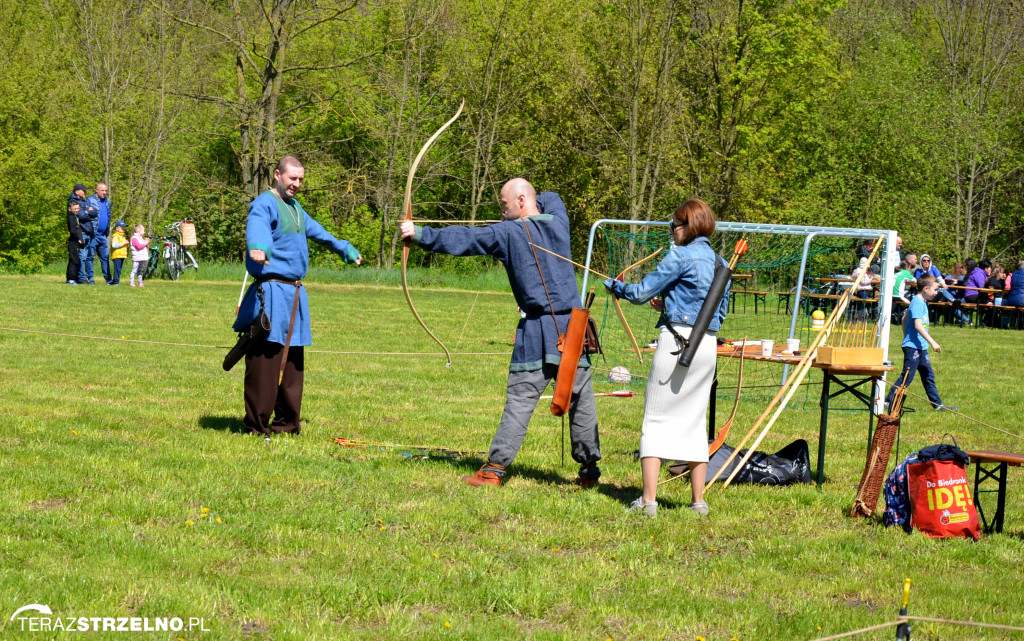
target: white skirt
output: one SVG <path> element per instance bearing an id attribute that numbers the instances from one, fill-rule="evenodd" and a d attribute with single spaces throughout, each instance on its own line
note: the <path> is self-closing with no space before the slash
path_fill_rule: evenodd
<path id="1" fill-rule="evenodd" d="M 678 365 L 678 356 L 671 354 L 681 347 L 666 327 L 662 326 L 656 350 L 653 357 L 646 390 L 644 414 L 640 444 L 640 457 L 655 457 L 663 459 L 697 462 L 708 462 L 707 416 L 710 390 L 715 376 L 717 353 L 715 332 L 706 332 L 689 369 Z M 675 326 L 677 333 L 687 339 L 692 328 L 688 326 Z"/>

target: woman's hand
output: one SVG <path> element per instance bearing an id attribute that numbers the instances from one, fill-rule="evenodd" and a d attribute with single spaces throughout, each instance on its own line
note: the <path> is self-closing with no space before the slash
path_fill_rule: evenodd
<path id="1" fill-rule="evenodd" d="M 664 308 L 664 302 L 659 298 L 656 297 L 651 299 L 650 305 L 655 311 L 662 312 Z"/>

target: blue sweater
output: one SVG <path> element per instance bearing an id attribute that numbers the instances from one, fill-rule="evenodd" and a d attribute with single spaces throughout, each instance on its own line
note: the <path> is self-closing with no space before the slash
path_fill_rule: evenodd
<path id="1" fill-rule="evenodd" d="M 1024 270 L 1019 269 L 1012 273 L 1010 292 L 1004 304 L 1013 306 L 1024 307 Z"/>
<path id="2" fill-rule="evenodd" d="M 309 262 L 307 237 L 341 256 L 345 263 L 354 263 L 360 255 L 356 248 L 346 241 L 337 239 L 306 213 L 296 200 L 286 203 L 269 190 L 260 195 L 250 204 L 246 230 L 247 250 L 263 250 L 270 264 L 255 263 L 246 254 L 246 270 L 256 279 L 274 278 L 292 281 L 302 279 L 306 274 Z M 268 341 L 283 345 L 286 340 L 296 288 L 286 283 L 266 282 L 262 284 L 267 310 L 272 326 Z M 311 345 L 311 333 L 308 302 L 304 287 L 301 287 L 291 346 Z M 234 324 L 235 331 L 242 331 L 256 319 L 259 311 L 259 302 L 255 292 L 257 284 L 253 283 L 247 291 Z"/>
<path id="3" fill-rule="evenodd" d="M 94 194 L 86 199 L 86 202 L 95 209 L 98 214 L 96 220 L 96 234 L 102 236 L 106 236 L 109 230 L 109 225 L 110 219 L 109 215 L 110 211 L 110 203 L 109 198 L 105 199 L 101 199 Z"/>
<path id="4" fill-rule="evenodd" d="M 504 265 L 515 300 L 526 315 L 517 325 L 516 340 L 509 371 L 536 371 L 546 364 L 558 365 L 561 355 L 557 348 L 558 335 L 566 331 L 571 310 L 581 305 L 574 269 L 570 263 L 538 249 L 534 252 L 530 242 L 571 259 L 569 219 L 565 205 L 557 193 L 545 192 L 537 196 L 539 214 L 512 221 L 504 221 L 481 228 L 454 226 L 441 229 L 417 226 L 414 241 L 424 249 L 457 256 L 486 255 L 494 257 Z M 580 362 L 580 367 L 589 367 L 589 360 L 585 355 Z M 540 271 L 545 278 L 542 285 Z"/>

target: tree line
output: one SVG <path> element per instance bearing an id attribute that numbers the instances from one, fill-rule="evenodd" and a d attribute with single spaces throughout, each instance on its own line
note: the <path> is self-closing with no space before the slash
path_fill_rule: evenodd
<path id="1" fill-rule="evenodd" d="M 1021 255 L 1024 147 L 1022 143 L 1024 11 L 1000 0 L 579 0 L 43 0 L 1 5 L 0 163 L 0 270 L 32 271 L 62 256 L 66 198 L 74 182 L 109 184 L 114 216 L 155 229 L 186 216 L 196 220 L 202 258 L 234 260 L 242 253 L 247 202 L 268 187 L 273 165 L 282 154 L 296 154 L 308 166 L 303 204 L 328 230 L 357 244 L 368 263 L 388 267 L 395 261 L 395 220 L 400 218 L 407 171 L 421 144 L 466 99 L 465 112 L 433 149 L 414 179 L 415 218 L 477 221 L 497 218 L 497 189 L 509 177 L 520 176 L 563 194 L 581 245 L 591 222 L 600 218 L 663 219 L 688 196 L 702 196 L 725 220 L 898 229 L 909 247 L 930 253 L 942 266 L 970 256 L 1009 261 Z M 445 260 L 420 254 L 420 262 Z"/>

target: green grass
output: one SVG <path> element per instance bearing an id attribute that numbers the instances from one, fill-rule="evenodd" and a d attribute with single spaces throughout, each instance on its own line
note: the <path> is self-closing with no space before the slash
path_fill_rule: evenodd
<path id="1" fill-rule="evenodd" d="M 0 276 L 2 327 L 99 337 L 103 340 L 0 331 L 0 576 L 0 638 L 69 638 L 67 634 L 24 633 L 7 618 L 22 604 L 49 604 L 56 616 L 204 617 L 209 633 L 145 635 L 157 638 L 266 639 L 809 639 L 895 619 L 905 576 L 913 579 L 912 614 L 1023 625 L 1024 477 L 1011 468 L 1006 531 L 979 541 L 935 541 L 846 517 L 864 462 L 865 414 L 834 412 L 828 440 L 828 479 L 824 487 L 760 488 L 737 486 L 709 493 L 712 517 L 699 521 L 684 510 L 690 490 L 682 481 L 664 487 L 658 520 L 649 520 L 623 511 L 640 487 L 639 465 L 633 462 L 644 399 L 599 399 L 605 485 L 596 491 L 574 488 L 575 465 L 560 466 L 560 423 L 542 402 L 504 488 L 473 489 L 456 482 L 481 460 L 415 460 L 388 452 L 344 449 L 330 441 L 337 436 L 483 452 L 502 411 L 511 332 L 519 318 L 506 287 L 421 288 L 413 296 L 427 322 L 456 353 L 452 369 L 415 322 L 395 284 L 327 282 L 318 271 L 308 278 L 315 344 L 307 357 L 303 434 L 268 442 L 240 433 L 242 366 L 227 374 L 219 368 L 226 349 L 128 342 L 132 339 L 228 347 L 239 283 L 235 279 L 150 282 L 146 289 L 61 286 L 53 275 Z M 947 350 L 934 358 L 943 397 L 967 414 L 1018 432 L 1023 333 L 938 327 L 933 332 Z M 1020 441 L 954 416 L 935 414 L 913 399 L 920 411 L 904 419 L 900 456 L 954 433 L 963 447 L 1022 451 Z M 798 437 L 816 445 L 818 412 L 788 409 L 761 449 L 773 450 Z M 1008 633 L 919 624 L 915 639 L 1020 638 Z M 734 443 L 765 406 L 741 403 Z M 396 356 L 386 352 L 429 352 L 429 356 Z M 117 633 L 97 633 L 90 638 L 125 638 Z"/>

